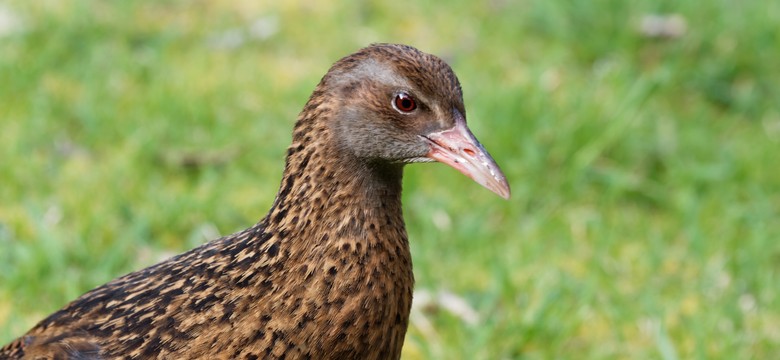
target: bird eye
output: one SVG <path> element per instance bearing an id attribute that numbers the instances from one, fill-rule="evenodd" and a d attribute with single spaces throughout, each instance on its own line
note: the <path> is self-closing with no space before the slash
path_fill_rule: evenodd
<path id="1" fill-rule="evenodd" d="M 418 107 L 414 98 L 408 94 L 404 92 L 397 94 L 395 98 L 393 103 L 395 108 L 399 111 L 403 113 L 409 113 L 415 110 Z"/>

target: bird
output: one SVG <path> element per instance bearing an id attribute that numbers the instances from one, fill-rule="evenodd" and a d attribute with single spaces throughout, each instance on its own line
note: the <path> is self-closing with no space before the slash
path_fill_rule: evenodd
<path id="1" fill-rule="evenodd" d="M 371 44 L 335 62 L 316 87 L 295 122 L 279 189 L 268 213 L 260 221 L 245 230 L 209 242 L 147 268 L 125 275 L 87 292 L 38 323 L 30 331 L 0 349 L 1 359 L 399 359 L 408 325 L 414 282 L 409 244 L 401 207 L 402 175 L 405 164 L 437 161 L 451 166 L 502 198 L 510 198 L 510 187 L 503 172 L 467 126 L 461 84 L 450 66 L 443 59 L 403 44 Z"/>

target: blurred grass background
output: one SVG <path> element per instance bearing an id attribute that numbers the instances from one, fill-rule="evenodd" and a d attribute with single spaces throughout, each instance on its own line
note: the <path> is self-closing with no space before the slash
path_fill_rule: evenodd
<path id="1" fill-rule="evenodd" d="M 265 214 L 276 192 L 293 121 L 316 83 L 334 61 L 372 42 L 403 42 L 448 59 L 463 83 L 470 126 L 507 173 L 514 197 L 506 203 L 444 165 L 416 165 L 407 167 L 404 199 L 419 291 L 453 293 L 477 314 L 469 319 L 434 302 L 415 311 L 403 354 L 407 359 L 579 359 L 630 358 L 769 359 L 780 353 L 780 97 L 780 1 L 725 1 L 509 0 L 477 1 L 307 2 L 165 0 L 161 1 L 14 0 L 0 2 L 0 343 L 6 343 L 58 308 L 94 286 L 214 238 L 249 226 Z"/>

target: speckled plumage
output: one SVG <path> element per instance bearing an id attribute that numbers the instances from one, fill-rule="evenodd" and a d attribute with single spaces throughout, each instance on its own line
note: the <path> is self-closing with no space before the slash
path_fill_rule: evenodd
<path id="1" fill-rule="evenodd" d="M 432 160 L 425 157 L 432 150 L 423 135 L 453 127 L 465 113 L 460 86 L 452 70 L 438 58 L 406 46 L 381 44 L 371 46 L 338 61 L 319 83 L 297 120 L 279 192 L 269 213 L 259 223 L 246 230 L 213 241 L 151 267 L 118 278 L 87 293 L 44 320 L 20 338 L 0 349 L 0 359 L 206 358 L 211 359 L 399 359 L 407 326 L 412 297 L 413 278 L 410 252 L 401 209 L 401 184 L 403 163 Z M 406 115 L 389 105 L 398 89 L 414 93 L 420 110 Z"/>

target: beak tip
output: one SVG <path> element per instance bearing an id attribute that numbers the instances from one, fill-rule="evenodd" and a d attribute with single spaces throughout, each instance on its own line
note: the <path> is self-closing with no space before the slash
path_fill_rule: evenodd
<path id="1" fill-rule="evenodd" d="M 507 182 L 503 182 L 499 184 L 497 185 L 499 186 L 491 187 L 488 189 L 490 190 L 505 200 L 509 200 L 511 197 L 511 191 L 509 186 Z"/>

